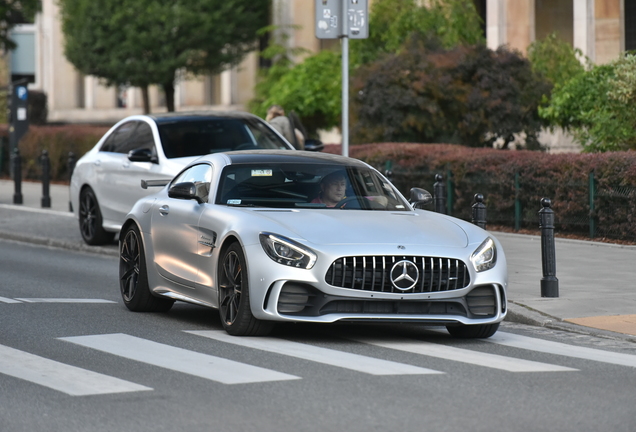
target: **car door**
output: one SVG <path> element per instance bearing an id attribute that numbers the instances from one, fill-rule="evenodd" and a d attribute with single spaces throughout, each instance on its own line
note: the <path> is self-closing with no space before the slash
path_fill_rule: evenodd
<path id="1" fill-rule="evenodd" d="M 197 195 L 200 200 L 167 197 L 154 206 L 152 216 L 151 233 L 154 249 L 154 260 L 157 271 L 164 279 L 166 283 L 171 289 L 189 295 L 188 289 L 194 289 L 198 279 L 198 268 L 201 264 L 201 258 L 199 254 L 199 237 L 198 228 L 199 218 L 206 208 L 212 174 L 212 167 L 207 164 L 198 164 L 189 168 L 176 177 L 170 186 L 185 182 L 192 182 L 197 188 Z"/>
<path id="2" fill-rule="evenodd" d="M 149 124 L 144 121 L 137 121 L 133 132 L 120 145 L 118 151 L 124 155 L 121 164 L 112 174 L 113 183 L 119 192 L 114 207 L 118 220 L 122 221 L 138 199 L 155 191 L 141 188 L 141 180 L 148 180 L 171 179 L 174 174 L 168 175 L 162 173 L 157 154 L 153 133 Z M 148 161 L 130 161 L 127 156 L 130 150 L 148 149 L 152 159 Z"/>
<path id="3" fill-rule="evenodd" d="M 121 183 L 120 172 L 128 161 L 127 155 L 123 152 L 127 142 L 131 139 L 137 126 L 138 121 L 128 121 L 117 127 L 109 136 L 101 147 L 97 159 L 92 163 L 96 181 L 92 186 L 96 194 L 104 220 L 109 224 L 122 222 L 125 215 L 121 214 L 122 201 L 128 202 L 132 199 L 130 194 L 134 194 L 130 187 L 126 187 Z"/>

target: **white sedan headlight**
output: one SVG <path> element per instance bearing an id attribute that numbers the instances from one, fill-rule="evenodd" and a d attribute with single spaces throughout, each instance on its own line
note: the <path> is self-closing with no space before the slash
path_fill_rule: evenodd
<path id="1" fill-rule="evenodd" d="M 269 257 L 276 262 L 281 264 L 299 268 L 310 269 L 314 266 L 317 258 L 316 254 L 308 248 L 290 239 L 270 233 L 264 232 L 259 235 L 260 241 L 263 248 Z"/>
<path id="2" fill-rule="evenodd" d="M 476 271 L 480 272 L 491 269 L 495 266 L 497 258 L 496 247 L 494 241 L 489 237 L 474 251 L 470 258 L 473 265 Z"/>

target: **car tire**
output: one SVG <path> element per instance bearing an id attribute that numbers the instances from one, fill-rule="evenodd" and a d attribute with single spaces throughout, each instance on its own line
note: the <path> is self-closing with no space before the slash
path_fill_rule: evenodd
<path id="1" fill-rule="evenodd" d="M 137 312 L 166 312 L 173 306 L 174 300 L 154 296 L 150 290 L 148 282 L 146 262 L 144 249 L 139 230 L 136 225 L 132 224 L 122 234 L 120 242 L 120 255 L 119 272 L 120 290 L 124 303 L 129 310 Z"/>
<path id="2" fill-rule="evenodd" d="M 89 245 L 102 245 L 113 241 L 115 233 L 108 232 L 104 230 L 102 225 L 103 221 L 98 202 L 92 189 L 88 187 L 83 189 L 80 194 L 78 211 L 80 232 L 84 241 Z"/>
<path id="3" fill-rule="evenodd" d="M 273 322 L 258 320 L 253 316 L 250 307 L 249 295 L 248 276 L 245 258 L 240 244 L 235 242 L 224 250 L 219 261 L 218 270 L 218 297 L 219 313 L 223 327 L 229 335 L 240 336 L 255 336 L 268 334 L 274 326 Z"/>
<path id="4" fill-rule="evenodd" d="M 493 323 L 495 324 L 472 325 L 447 326 L 447 330 L 453 337 L 460 338 L 488 338 L 495 334 L 499 327 L 500 323 Z"/>

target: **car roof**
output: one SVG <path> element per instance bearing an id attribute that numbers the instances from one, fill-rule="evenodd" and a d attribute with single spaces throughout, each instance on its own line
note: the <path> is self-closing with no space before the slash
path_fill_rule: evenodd
<path id="1" fill-rule="evenodd" d="M 183 112 L 155 113 L 147 115 L 147 117 L 151 118 L 157 123 L 172 122 L 176 119 L 188 121 L 190 120 L 207 119 L 247 119 L 260 118 L 250 113 L 237 111 L 185 111 Z"/>
<path id="2" fill-rule="evenodd" d="M 248 150 L 246 151 L 237 151 L 224 153 L 230 160 L 232 164 L 278 163 L 302 164 L 303 163 L 351 166 L 368 167 L 366 163 L 356 159 L 333 154 L 303 151 L 275 150 Z"/>

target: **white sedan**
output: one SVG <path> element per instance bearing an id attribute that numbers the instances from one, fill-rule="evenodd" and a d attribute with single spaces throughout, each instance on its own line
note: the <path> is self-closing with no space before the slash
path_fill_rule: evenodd
<path id="1" fill-rule="evenodd" d="M 422 209 L 433 200 L 424 189 L 412 188 L 410 204 L 380 172 L 356 159 L 318 153 L 257 150 L 207 155 L 190 164 L 169 183 L 145 181 L 144 185 L 164 186 L 162 190 L 137 202 L 125 221 L 120 237 L 120 289 L 124 303 L 132 311 L 168 311 L 176 300 L 219 309 L 224 328 L 232 335 L 257 335 L 267 333 L 276 321 L 328 323 L 340 321 L 402 322 L 445 326 L 453 336 L 487 338 L 496 332 L 507 311 L 507 263 L 500 243 L 488 232 L 468 222 Z"/>
<path id="2" fill-rule="evenodd" d="M 115 235 L 120 229 L 126 215 L 138 199 L 149 193 L 138 186 L 144 178 L 171 179 L 186 165 L 201 155 L 232 150 L 257 149 L 295 149 L 283 137 L 260 118 L 247 113 L 226 113 L 209 111 L 130 116 L 120 121 L 109 130 L 92 149 L 79 159 L 72 174 L 70 189 L 71 204 L 79 223 L 81 235 L 87 244 L 96 245 L 112 242 Z"/>

